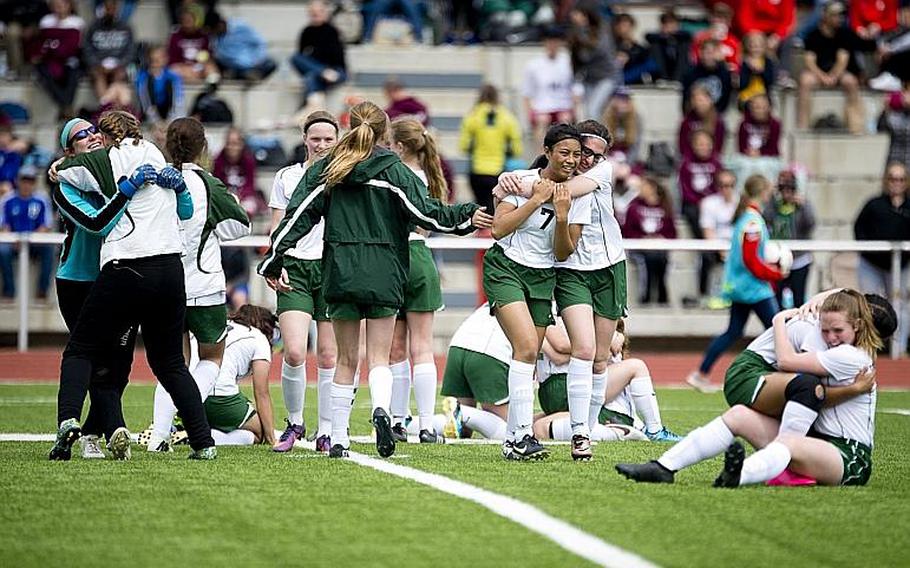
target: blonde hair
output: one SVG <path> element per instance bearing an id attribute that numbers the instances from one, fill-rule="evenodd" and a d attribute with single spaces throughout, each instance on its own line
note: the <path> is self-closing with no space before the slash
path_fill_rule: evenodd
<path id="1" fill-rule="evenodd" d="M 623 337 L 622 353 L 621 353 L 623 360 L 627 359 L 630 353 L 630 340 L 625 328 L 624 318 L 620 318 L 616 324 L 616 332 L 621 333 Z"/>
<path id="2" fill-rule="evenodd" d="M 614 133 L 614 144 L 620 142 L 629 147 L 634 146 L 638 140 L 638 123 L 636 110 L 633 102 L 629 98 L 629 111 L 624 115 L 620 116 L 616 111 L 615 105 L 612 101 L 607 106 L 602 117 L 602 121 L 612 134 Z M 624 132 L 622 139 L 618 139 L 615 134 L 618 132 Z"/>
<path id="3" fill-rule="evenodd" d="M 374 147 L 386 134 L 388 127 L 388 117 L 385 112 L 373 103 L 366 101 L 353 106 L 350 112 L 350 120 L 351 130 L 342 137 L 328 155 L 328 165 L 323 173 L 323 180 L 327 187 L 331 187 L 341 182 L 351 171 L 358 164 L 370 156 Z"/>
<path id="4" fill-rule="evenodd" d="M 699 116 L 702 123 L 701 129 L 707 130 L 712 135 L 712 139 L 716 129 L 718 120 L 720 120 L 716 108 L 713 104 L 708 107 L 706 116 Z M 690 109 L 694 111 L 694 109 L 691 104 L 692 98 L 696 91 L 700 91 L 710 100 L 712 100 L 711 92 L 706 85 L 697 83 L 690 89 L 689 100 Z"/>
<path id="5" fill-rule="evenodd" d="M 112 139 L 114 147 L 119 147 L 119 143 L 126 138 L 134 138 L 133 145 L 138 145 L 142 139 L 139 120 L 129 112 L 118 110 L 113 110 L 102 113 L 98 123 L 98 127 L 101 131 Z"/>
<path id="6" fill-rule="evenodd" d="M 755 174 L 746 179 L 741 196 L 733 217 L 734 224 L 738 219 L 747 209 L 751 201 L 759 198 L 763 191 L 770 187 L 770 183 L 766 178 L 759 174 Z"/>
<path id="7" fill-rule="evenodd" d="M 865 351 L 874 359 L 878 351 L 884 347 L 883 343 L 874 324 L 872 310 L 865 297 L 857 291 L 850 289 L 844 289 L 829 296 L 823 303 L 820 309 L 821 312 L 838 312 L 843 313 L 848 321 L 855 329 L 855 346 Z"/>
<path id="8" fill-rule="evenodd" d="M 442 170 L 440 158 L 434 138 L 419 121 L 411 118 L 398 118 L 391 123 L 391 132 L 393 141 L 401 144 L 409 154 L 417 156 L 421 167 L 427 176 L 429 193 L 430 197 L 445 202 L 447 195 L 447 184 Z"/>

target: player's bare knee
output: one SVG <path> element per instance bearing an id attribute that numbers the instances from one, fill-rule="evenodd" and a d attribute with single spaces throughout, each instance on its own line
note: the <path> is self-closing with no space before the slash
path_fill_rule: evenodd
<path id="1" fill-rule="evenodd" d="M 291 345 L 285 345 L 284 359 L 287 364 L 293 367 L 297 367 L 305 363 L 307 354 L 305 346 Z"/>

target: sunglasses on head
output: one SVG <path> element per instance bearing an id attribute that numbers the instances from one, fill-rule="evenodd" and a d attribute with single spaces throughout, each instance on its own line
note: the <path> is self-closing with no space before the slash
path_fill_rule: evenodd
<path id="1" fill-rule="evenodd" d="M 93 125 L 88 126 L 88 127 L 77 132 L 70 137 L 68 145 L 71 146 L 74 142 L 82 140 L 94 134 L 99 133 L 97 127 Z"/>

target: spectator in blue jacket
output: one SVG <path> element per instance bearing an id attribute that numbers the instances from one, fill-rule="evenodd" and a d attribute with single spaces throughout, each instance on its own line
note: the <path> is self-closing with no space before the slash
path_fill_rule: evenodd
<path id="1" fill-rule="evenodd" d="M 15 181 L 19 170 L 23 162 L 23 157 L 20 149 L 16 147 L 14 135 L 11 124 L 0 124 L 0 198 L 1 198 L 11 193 Z"/>
<path id="2" fill-rule="evenodd" d="M 136 81 L 136 89 L 142 114 L 146 122 L 156 122 L 160 120 L 171 120 L 185 115 L 183 80 L 177 73 L 168 68 L 168 56 L 166 48 L 162 46 L 154 46 L 149 49 L 148 56 L 148 66 L 139 71 Z"/>
<path id="3" fill-rule="evenodd" d="M 274 60 L 268 56 L 266 43 L 262 36 L 244 21 L 234 18 L 226 22 L 217 12 L 211 12 L 206 18 L 206 27 L 212 32 L 214 58 L 226 78 L 235 78 L 247 81 L 258 81 L 264 79 L 274 72 L 277 66 Z"/>
<path id="4" fill-rule="evenodd" d="M 49 232 L 52 227 L 52 214 L 48 201 L 44 198 L 34 194 L 37 185 L 38 171 L 33 165 L 26 165 L 19 170 L 15 194 L 4 201 L 2 211 L 2 230 L 16 233 L 39 232 Z M 40 262 L 40 270 L 38 282 L 38 299 L 46 299 L 50 283 L 53 260 L 53 245 L 39 245 L 31 244 L 30 249 L 30 256 Z M 15 281 L 12 263 L 14 258 L 18 253 L 19 243 L 1 243 L 0 248 L 0 269 L 3 279 L 2 294 L 4 299 L 12 299 L 15 295 Z"/>

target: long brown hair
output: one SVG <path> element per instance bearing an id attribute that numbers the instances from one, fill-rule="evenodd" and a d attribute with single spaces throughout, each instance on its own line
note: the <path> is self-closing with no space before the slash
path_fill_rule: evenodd
<path id="1" fill-rule="evenodd" d="M 350 120 L 351 130 L 343 136 L 329 154 L 328 159 L 328 165 L 323 173 L 323 180 L 328 188 L 341 182 L 351 171 L 358 164 L 370 156 L 375 145 L 385 136 L 388 126 L 388 117 L 384 111 L 370 101 L 366 101 L 353 106 L 350 112 Z"/>
<path id="2" fill-rule="evenodd" d="M 263 307 L 250 304 L 245 304 L 229 315 L 228 319 L 242 325 L 260 330 L 271 343 L 277 323 L 277 317 L 269 310 Z"/>
<path id="3" fill-rule="evenodd" d="M 770 182 L 760 174 L 755 174 L 746 179 L 741 196 L 733 217 L 734 224 L 739 218 L 748 208 L 751 201 L 759 198 L 763 191 L 770 187 Z"/>
<path id="4" fill-rule="evenodd" d="M 625 328 L 624 318 L 620 318 L 616 324 L 616 332 L 621 333 L 623 337 L 622 353 L 621 353 L 623 360 L 627 359 L 630 353 L 630 340 Z"/>
<path id="5" fill-rule="evenodd" d="M 604 112 L 602 120 L 611 133 L 623 132 L 623 138 L 614 140 L 614 142 L 622 142 L 626 147 L 631 147 L 635 145 L 638 139 L 638 124 L 637 115 L 634 104 L 631 98 L 628 98 L 629 112 L 622 116 L 618 115 L 613 102 L 618 98 L 614 97 L 608 105 Z"/>
<path id="6" fill-rule="evenodd" d="M 855 346 L 867 352 L 874 361 L 877 351 L 885 347 L 874 324 L 872 309 L 864 296 L 855 290 L 849 289 L 844 289 L 829 296 L 823 303 L 820 309 L 821 312 L 838 312 L 843 313 L 848 321 L 855 329 Z"/>
<path id="7" fill-rule="evenodd" d="M 698 117 L 701 122 L 701 129 L 707 130 L 713 137 L 716 129 L 717 123 L 720 118 L 714 105 L 709 105 L 706 116 L 697 115 L 691 102 L 692 98 L 696 91 L 701 91 L 707 96 L 709 100 L 713 100 L 710 91 L 704 84 L 697 83 L 690 89 L 689 100 L 689 110 Z"/>
<path id="8" fill-rule="evenodd" d="M 441 161 L 434 138 L 419 121 L 411 118 L 399 118 L 391 122 L 391 131 L 393 141 L 401 144 L 409 154 L 415 155 L 427 177 L 430 197 L 444 202 L 448 192 L 441 165 Z"/>
<path id="9" fill-rule="evenodd" d="M 642 181 L 649 184 L 653 187 L 658 198 L 660 207 L 664 210 L 669 219 L 673 219 L 673 209 L 672 198 L 665 185 L 660 182 L 657 178 L 650 176 L 645 176 Z"/>
<path id="10" fill-rule="evenodd" d="M 179 169 L 183 163 L 197 163 L 205 151 L 207 144 L 204 127 L 200 121 L 191 117 L 175 119 L 167 128 L 166 143 L 166 150 L 174 166 Z"/>
<path id="11" fill-rule="evenodd" d="M 142 139 L 139 120 L 129 112 L 118 110 L 107 111 L 102 114 L 98 123 L 98 128 L 105 134 L 112 139 L 114 147 L 119 147 L 119 143 L 126 138 L 133 138 L 133 145 L 138 145 Z"/>

